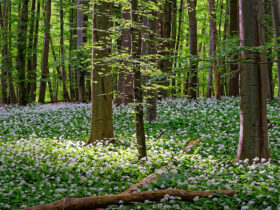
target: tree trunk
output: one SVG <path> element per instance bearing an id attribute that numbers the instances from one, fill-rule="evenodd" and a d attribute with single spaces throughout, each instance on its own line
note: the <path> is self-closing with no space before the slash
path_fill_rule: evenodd
<path id="1" fill-rule="evenodd" d="M 157 70 L 158 66 L 155 58 L 157 51 L 157 47 L 158 41 L 157 43 L 159 33 L 158 26 L 158 22 L 155 18 L 143 17 L 143 24 L 147 29 L 144 40 L 143 39 L 142 55 L 147 56 L 145 57 L 150 58 L 148 62 L 151 62 L 147 64 L 150 66 L 150 70 L 154 72 Z M 148 87 L 145 91 L 147 93 L 145 94 L 146 100 L 146 120 L 150 123 L 151 123 L 156 120 L 157 116 L 157 91 L 155 87 L 154 86 L 154 82 L 152 82 L 152 78 L 150 74 L 144 77 L 147 79 L 145 86 Z M 153 10 L 149 13 L 149 16 L 154 17 L 158 16 L 157 15 L 157 11 Z M 154 1 L 149 1 L 154 3 L 154 5 L 157 5 L 158 0 L 152 0 Z"/>
<path id="2" fill-rule="evenodd" d="M 210 52 L 210 56 L 212 56 L 214 60 L 213 66 L 215 78 L 215 92 L 216 98 L 217 100 L 221 100 L 221 96 L 220 81 L 220 74 L 217 68 L 216 49 L 217 36 L 216 21 L 216 13 L 215 4 L 215 0 L 208 0 L 209 4 L 210 23 L 210 37 L 212 48 L 212 52 Z"/>
<path id="3" fill-rule="evenodd" d="M 82 56 L 83 40 L 83 1 L 81 0 L 77 0 L 77 49 L 80 51 L 78 51 Z M 79 63 L 79 67 L 77 67 L 76 72 L 77 70 L 77 74 L 78 92 L 78 101 L 81 102 L 85 102 L 85 76 L 84 69 L 82 69 L 83 65 L 82 63 L 83 62 Z"/>
<path id="4" fill-rule="evenodd" d="M 2 57 L 2 64 L 1 85 L 1 89 L 2 103 L 7 104 L 8 102 L 8 95 L 7 90 L 8 86 L 7 82 L 8 78 L 8 71 L 10 71 L 9 67 L 10 61 L 9 63 L 9 58 L 8 39 L 8 27 L 7 29 L 8 23 L 8 19 L 7 15 L 8 11 L 8 4 L 7 0 L 4 0 L 3 13 L 2 12 L 1 3 L 0 6 L 0 22 L 2 33 L 3 42 Z"/>
<path id="5" fill-rule="evenodd" d="M 18 75 L 18 79 L 19 97 L 18 95 L 19 101 L 19 105 L 26 105 L 27 103 L 26 92 L 26 88 L 25 67 L 26 47 L 27 32 L 28 18 L 28 4 L 29 0 L 23 0 L 22 3 L 20 15 L 20 21 L 18 27 L 18 42 L 17 40 L 18 46 L 17 65 Z"/>
<path id="6" fill-rule="evenodd" d="M 121 66 L 119 69 L 119 77 L 118 81 L 117 94 L 115 102 L 116 105 L 132 103 L 134 99 L 133 78 L 133 74 L 130 69 L 127 62 L 123 61 Z M 121 40 L 121 45 L 120 50 L 122 54 L 130 54 L 131 50 L 132 40 L 130 30 L 127 28 L 123 30 Z M 131 19 L 130 10 L 124 10 L 123 14 L 123 18 L 125 21 L 129 21 Z"/>
<path id="7" fill-rule="evenodd" d="M 131 12 L 132 16 L 131 18 L 132 26 L 131 30 L 132 38 L 132 56 L 133 62 L 134 82 L 135 104 L 135 118 L 136 136 L 137 140 L 138 158 L 139 160 L 147 156 L 146 149 L 146 144 L 144 126 L 143 115 L 143 93 L 141 81 L 141 74 L 139 62 L 140 57 L 141 53 L 141 34 L 140 30 L 135 27 L 141 22 L 139 20 L 140 18 L 138 14 L 138 0 L 132 0 L 131 3 Z"/>
<path id="8" fill-rule="evenodd" d="M 175 53 L 177 32 L 177 0 L 172 0 L 172 25 L 171 42 L 171 47 L 170 45 L 171 51 L 171 55 L 173 55 L 174 57 Z M 172 89 L 171 87 L 172 93 L 172 97 L 176 97 L 176 73 L 173 73 L 172 71 Z M 175 56 L 173 59 L 172 57 L 172 62 L 171 67 L 175 67 L 176 65 L 176 61 Z"/>
<path id="9" fill-rule="evenodd" d="M 239 96 L 239 78 L 238 65 L 237 63 L 234 63 L 230 64 L 230 75 L 228 87 L 228 95 L 231 96 Z M 230 37 L 232 38 L 238 35 L 238 0 L 230 0 Z M 237 62 L 238 58 L 238 54 L 233 57 L 234 58 L 234 62 Z"/>
<path id="10" fill-rule="evenodd" d="M 63 99 L 66 101 L 70 101 L 70 98 L 67 90 L 66 83 L 66 75 L 65 66 L 65 62 L 64 41 L 64 19 L 63 0 L 60 0 L 60 52 L 61 60 L 62 76 L 63 94 Z"/>
<path id="11" fill-rule="evenodd" d="M 32 64 L 32 60 L 34 47 L 33 48 L 34 40 L 34 32 L 35 18 L 35 14 L 36 0 L 32 0 L 31 7 L 30 23 L 29 36 L 28 48 L 27 66 L 27 77 L 28 79 L 27 84 L 26 95 L 28 102 L 33 102 L 30 96 L 31 94 L 31 89 L 32 83 L 35 82 L 31 80 L 33 80 Z"/>
<path id="12" fill-rule="evenodd" d="M 108 31 L 111 26 L 111 3 L 102 1 L 93 5 L 93 28 L 92 41 L 93 45 L 92 52 L 92 60 L 94 63 L 92 70 L 92 115 L 90 136 L 87 144 L 93 143 L 98 140 L 107 140 L 113 138 L 113 124 L 112 101 L 112 90 L 113 92 L 112 83 L 111 68 L 109 63 L 105 60 L 110 56 L 111 50 L 111 40 L 107 37 L 110 37 L 110 32 Z"/>
<path id="13" fill-rule="evenodd" d="M 236 160 L 240 160 L 249 159 L 251 162 L 255 157 L 260 158 L 269 159 L 270 157 L 267 132 L 267 109 L 266 105 L 267 91 L 267 65 L 266 65 L 264 52 L 258 52 L 248 49 L 250 50 L 242 50 L 240 54 L 241 56 L 241 61 L 245 61 L 240 63 L 240 130 L 239 145 Z M 264 7 L 262 0 L 239 0 L 240 28 L 240 47 L 255 47 L 259 46 L 263 47 L 264 35 L 263 21 Z"/>
<path id="14" fill-rule="evenodd" d="M 68 71 L 69 79 L 70 95 L 71 101 L 75 101 L 76 99 L 74 83 L 75 76 L 74 75 L 74 69 L 72 63 L 72 52 L 75 48 L 76 50 L 75 32 L 75 26 L 74 22 L 75 12 L 74 5 L 75 7 L 75 0 L 71 0 L 70 8 L 69 21 L 69 42 L 69 60 Z"/>
<path id="15" fill-rule="evenodd" d="M 35 28 L 33 48 L 32 61 L 31 69 L 32 75 L 32 81 L 30 89 L 30 99 L 31 101 L 35 101 L 36 99 L 36 90 L 37 86 L 36 82 L 37 76 L 36 77 L 37 63 L 37 51 L 38 39 L 39 29 L 40 13 L 41 3 L 40 5 L 40 0 L 37 0 L 36 19 Z"/>
<path id="16" fill-rule="evenodd" d="M 163 57 L 161 61 L 161 66 L 163 77 L 161 80 L 161 84 L 163 87 L 160 91 L 160 97 L 164 98 L 168 97 L 168 88 L 169 84 L 168 77 L 168 73 L 170 73 L 172 67 L 172 63 L 170 58 L 171 52 L 171 35 L 172 11 L 172 7 L 171 0 L 165 0 L 164 3 L 163 7 L 162 22 L 162 52 L 161 52 Z"/>
<path id="17" fill-rule="evenodd" d="M 49 69 L 48 65 L 49 51 L 50 33 L 50 29 L 51 11 L 51 0 L 46 0 L 45 10 L 44 33 L 43 55 L 42 60 L 42 66 L 41 77 L 40 86 L 39 97 L 38 101 L 41 103 L 43 103 L 45 102 L 45 98 L 47 83 L 49 80 Z M 51 86 L 48 87 L 51 89 Z"/>
<path id="18" fill-rule="evenodd" d="M 280 35 L 280 4 L 278 0 L 271 0 L 271 4 L 272 14 L 273 19 L 274 33 L 276 40 L 276 57 L 277 55 L 276 63 L 277 69 L 278 87 L 278 97 L 280 97 L 280 51 L 279 53 L 280 41 L 279 39 Z M 279 101 L 279 107 L 280 105 L 280 99 Z"/>
<path id="19" fill-rule="evenodd" d="M 190 68 L 191 68 L 189 81 L 188 90 L 188 97 L 191 99 L 196 99 L 197 75 L 197 68 L 198 64 L 197 59 L 197 24 L 196 11 L 196 7 L 197 1 L 195 0 L 188 0 L 188 6 L 189 26 L 189 34 L 190 32 L 189 39 L 189 43 L 190 47 L 189 48 L 191 57 L 190 60 Z"/>
<path id="20" fill-rule="evenodd" d="M 178 19 L 178 30 L 176 43 L 175 50 L 175 57 L 177 57 L 179 53 L 179 49 L 182 33 L 182 13 L 184 5 L 184 1 L 182 0 L 180 0 L 179 16 Z"/>

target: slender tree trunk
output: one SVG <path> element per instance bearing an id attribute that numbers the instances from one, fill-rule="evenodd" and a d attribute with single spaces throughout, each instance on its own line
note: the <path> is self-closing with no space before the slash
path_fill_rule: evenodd
<path id="1" fill-rule="evenodd" d="M 20 105 L 26 105 L 28 101 L 27 102 L 26 93 L 26 88 L 25 67 L 26 47 L 27 32 L 28 18 L 28 4 L 29 0 L 23 0 L 22 3 L 20 15 L 20 21 L 18 27 L 18 40 L 17 42 L 18 46 L 17 65 L 18 75 L 18 79 L 19 97 L 18 95 Z"/>
<path id="2" fill-rule="evenodd" d="M 132 58 L 134 62 L 133 66 L 134 78 L 134 82 L 135 104 L 135 116 L 136 132 L 137 144 L 138 154 L 138 158 L 139 160 L 147 156 L 146 149 L 146 144 L 144 127 L 143 112 L 143 97 L 141 79 L 141 73 L 140 69 L 139 60 L 141 53 L 141 34 L 140 30 L 134 27 L 140 23 L 139 18 L 140 20 L 138 13 L 138 0 L 132 0 L 131 2 L 132 26 L 131 30 L 132 36 Z"/>
<path id="3" fill-rule="evenodd" d="M 131 72 L 131 68 L 129 68 L 128 63 L 124 61 L 119 69 L 119 77 L 118 81 L 117 94 L 115 102 L 115 104 L 121 105 L 119 104 L 125 104 L 132 103 L 134 100 L 133 76 L 133 72 Z M 122 54 L 130 54 L 131 51 L 132 39 L 130 30 L 126 28 L 126 29 L 123 30 L 121 40 L 121 45 L 120 49 Z M 123 18 L 125 21 L 129 21 L 131 19 L 130 10 L 124 10 L 123 14 Z"/>
<path id="4" fill-rule="evenodd" d="M 26 94 L 28 102 L 33 102 L 30 96 L 31 94 L 31 88 L 33 80 L 32 63 L 33 52 L 34 48 L 33 49 L 34 39 L 34 32 L 35 18 L 36 0 L 32 0 L 31 5 L 31 14 L 30 19 L 29 38 L 28 46 L 27 69 L 27 79 L 28 77 L 27 85 Z"/>
<path id="5" fill-rule="evenodd" d="M 237 63 L 233 63 L 231 64 L 230 65 L 230 75 L 228 91 L 228 95 L 231 96 L 239 96 L 239 78 L 238 65 Z M 232 38 L 238 35 L 238 0 L 230 0 L 230 37 Z M 234 58 L 235 62 L 237 62 L 238 59 L 238 55 L 235 55 Z"/>
<path id="6" fill-rule="evenodd" d="M 3 13 L 2 12 L 1 3 L 0 6 L 0 22 L 2 33 L 3 42 L 2 57 L 2 66 L 1 83 L 2 103 L 7 104 L 8 102 L 8 95 L 7 90 L 8 86 L 7 81 L 8 77 L 9 65 L 9 58 L 8 39 L 7 27 L 8 25 L 8 19 L 7 15 L 8 9 L 8 4 L 7 0 L 4 0 Z"/>
<path id="7" fill-rule="evenodd" d="M 80 54 L 82 54 L 83 42 L 83 4 L 82 0 L 77 0 L 77 49 L 79 50 Z M 76 70 L 77 72 L 78 94 L 78 101 L 81 102 L 85 102 L 85 87 L 84 80 L 85 82 L 84 75 L 85 77 L 84 70 L 85 69 L 82 69 L 83 64 L 81 62 L 79 66 Z"/>
<path id="8" fill-rule="evenodd" d="M 161 61 L 161 66 L 162 72 L 164 75 L 163 80 L 162 78 L 161 85 L 165 87 L 160 89 L 160 97 L 164 98 L 168 97 L 168 88 L 169 84 L 168 79 L 168 73 L 170 73 L 172 67 L 172 63 L 170 58 L 171 52 L 171 43 L 170 38 L 171 40 L 171 35 L 172 11 L 172 7 L 171 0 L 165 0 L 164 3 L 163 7 L 162 22 L 162 41 L 163 39 L 162 46 L 162 54 L 163 58 Z"/>
<path id="9" fill-rule="evenodd" d="M 32 74 L 30 92 L 30 99 L 31 101 L 35 101 L 36 99 L 36 90 L 37 86 L 36 82 L 37 76 L 36 77 L 37 63 L 37 53 L 38 37 L 39 31 L 40 15 L 40 11 L 41 7 L 40 0 L 37 0 L 37 4 L 36 15 L 35 29 L 33 42 L 33 50 L 32 59 L 31 70 Z"/>
<path id="10" fill-rule="evenodd" d="M 274 33 L 276 40 L 276 57 L 277 55 L 276 63 L 277 69 L 278 87 L 278 97 L 280 97 L 280 54 L 279 50 L 280 44 L 280 40 L 277 38 L 280 37 L 280 4 L 278 0 L 271 0 L 271 4 L 272 14 L 273 19 Z M 280 99 L 279 101 L 279 107 L 280 105 Z"/>
<path id="11" fill-rule="evenodd" d="M 215 92 L 216 98 L 217 100 L 221 100 L 221 96 L 220 81 L 220 74 L 217 68 L 216 49 L 217 36 L 216 21 L 216 13 L 215 4 L 215 0 L 208 0 L 209 4 L 210 23 L 210 38 L 212 46 L 212 52 L 210 52 L 211 55 L 209 56 L 213 56 L 214 62 L 213 66 L 215 78 Z"/>
<path id="12" fill-rule="evenodd" d="M 70 101 L 70 98 L 67 90 L 66 83 L 66 77 L 65 64 L 65 60 L 64 43 L 64 19 L 63 0 L 60 0 L 60 52 L 61 60 L 62 76 L 63 94 L 63 99 L 67 101 Z"/>
<path id="13" fill-rule="evenodd" d="M 189 26 L 189 33 L 190 33 L 189 37 L 190 47 L 189 46 L 191 58 L 190 61 L 190 68 L 191 68 L 189 81 L 188 90 L 188 97 L 192 99 L 196 99 L 196 91 L 197 83 L 196 85 L 197 79 L 197 65 L 198 67 L 197 58 L 197 24 L 196 11 L 196 7 L 197 1 L 195 0 L 188 0 L 188 6 Z"/>
<path id="14" fill-rule="evenodd" d="M 49 51 L 50 33 L 50 29 L 51 9 L 51 0 L 46 0 L 44 27 L 45 31 L 44 32 L 44 42 L 43 51 L 42 66 L 41 77 L 40 86 L 39 97 L 38 101 L 41 103 L 43 103 L 45 102 L 45 98 L 47 83 L 49 80 L 49 69 L 48 65 L 49 55 Z M 51 86 L 49 86 L 51 93 Z"/>
<path id="15" fill-rule="evenodd" d="M 93 143 L 99 140 L 113 139 L 113 124 L 112 101 L 112 92 L 113 90 L 112 85 L 111 66 L 106 60 L 110 55 L 111 51 L 111 47 L 110 32 L 108 31 L 111 26 L 111 16 L 112 14 L 111 3 L 102 1 L 94 4 L 93 13 L 93 28 L 92 41 L 93 45 L 92 52 L 92 59 L 93 63 L 91 85 L 92 83 L 92 115 L 90 136 L 87 144 Z"/>
<path id="16" fill-rule="evenodd" d="M 74 80 L 75 78 L 74 73 L 74 69 L 72 63 L 72 51 L 76 48 L 75 33 L 75 23 L 74 25 L 75 9 L 74 11 L 75 0 L 71 0 L 70 8 L 69 23 L 70 32 L 69 33 L 69 62 L 68 69 L 69 81 L 70 93 L 71 101 L 75 101 L 76 97 L 75 93 Z"/>
<path id="17" fill-rule="evenodd" d="M 240 64 L 240 123 L 240 132 L 238 152 L 235 160 L 240 160 L 249 159 L 251 162 L 255 157 L 268 159 L 270 156 L 268 144 L 267 127 L 267 109 L 266 105 L 267 91 L 267 66 L 265 63 L 265 57 L 264 52 L 258 52 L 251 50 L 241 50 L 241 59 L 245 61 Z M 255 47 L 264 45 L 264 33 L 263 22 L 264 6 L 262 0 L 239 0 L 240 26 L 240 47 Z M 247 62 L 249 60 L 252 62 Z"/>
<path id="18" fill-rule="evenodd" d="M 179 49 L 182 33 L 182 13 L 184 5 L 184 1 L 182 0 L 180 0 L 179 16 L 178 19 L 178 28 L 177 37 L 175 49 L 175 57 L 177 57 L 179 53 Z"/>
<path id="19" fill-rule="evenodd" d="M 172 0 L 172 25 L 171 42 L 171 54 L 174 55 L 176 47 L 177 23 L 177 0 Z M 172 73 L 172 97 L 176 97 L 176 77 L 177 79 L 176 73 Z M 175 56 L 173 59 L 172 57 L 172 62 L 171 66 L 174 67 L 176 66 L 176 61 Z"/>

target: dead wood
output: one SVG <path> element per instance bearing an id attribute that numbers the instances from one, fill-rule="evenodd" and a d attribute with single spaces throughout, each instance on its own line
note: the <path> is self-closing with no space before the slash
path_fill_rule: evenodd
<path id="1" fill-rule="evenodd" d="M 79 198 L 67 197 L 55 202 L 38 206 L 25 209 L 26 210 L 62 210 L 60 209 L 69 210 L 73 210 L 92 209 L 106 207 L 110 205 L 125 205 L 130 204 L 136 202 L 143 202 L 147 200 L 150 201 L 160 201 L 167 196 L 173 196 L 179 198 L 183 201 L 193 201 L 194 197 L 206 198 L 211 195 L 212 195 L 216 192 L 221 193 L 225 195 L 230 196 L 234 195 L 237 191 L 229 190 L 207 191 L 190 191 L 178 189 L 166 189 L 168 190 L 148 191 L 140 192 L 115 195 L 111 195 L 95 196 Z"/>

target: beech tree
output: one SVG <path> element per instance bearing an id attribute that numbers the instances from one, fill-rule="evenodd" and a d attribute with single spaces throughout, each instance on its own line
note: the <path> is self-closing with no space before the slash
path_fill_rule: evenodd
<path id="1" fill-rule="evenodd" d="M 87 144 L 93 143 L 98 140 L 111 140 L 113 137 L 113 122 L 112 99 L 112 95 L 113 91 L 112 82 L 111 69 L 110 65 L 106 59 L 110 56 L 111 50 L 111 42 L 109 29 L 110 29 L 112 21 L 111 22 L 112 14 L 111 3 L 104 1 L 98 1 L 93 4 L 93 24 L 92 42 L 93 46 L 92 51 L 92 59 L 93 65 L 92 69 L 91 78 L 92 92 L 91 90 L 92 105 L 91 128 L 89 140 L 88 140 Z"/>
<path id="2" fill-rule="evenodd" d="M 20 17 L 20 21 L 18 27 L 18 38 L 17 42 L 18 46 L 17 65 L 18 75 L 18 84 L 19 90 L 18 97 L 18 101 L 20 105 L 27 105 L 26 88 L 25 66 L 26 46 L 27 36 L 28 16 L 28 6 L 29 0 L 23 0 L 22 3 Z"/>
<path id="3" fill-rule="evenodd" d="M 42 61 L 42 69 L 41 74 L 40 89 L 38 102 L 43 103 L 45 102 L 45 97 L 47 85 L 47 83 L 48 81 L 50 93 L 51 91 L 51 87 L 50 85 L 51 83 L 49 79 L 49 68 L 48 64 L 49 58 L 49 53 L 50 33 L 50 29 L 51 11 L 51 0 L 46 0 L 45 11 L 44 30 L 45 28 L 44 37 L 44 43 Z M 52 95 L 51 98 L 52 99 L 53 99 Z"/>
<path id="4" fill-rule="evenodd" d="M 266 159 L 270 158 L 268 143 L 267 126 L 267 107 L 266 103 L 267 95 L 267 66 L 265 59 L 264 49 L 258 51 L 253 48 L 260 47 L 264 48 L 264 37 L 263 18 L 264 6 L 262 0 L 240 0 L 239 3 L 240 25 L 240 46 L 242 49 L 240 53 L 241 57 L 240 72 L 240 130 L 239 145 L 236 160 L 242 160 L 247 159 L 251 160 L 257 157 Z"/>
<path id="5" fill-rule="evenodd" d="M 192 99 L 196 99 L 197 73 L 197 68 L 198 64 L 197 57 L 197 24 L 196 11 L 196 7 L 197 1 L 195 0 L 188 0 L 188 6 L 189 26 L 189 34 L 190 32 L 189 38 L 190 48 L 189 46 L 191 58 L 190 61 L 190 68 L 191 68 L 189 81 L 188 90 L 188 97 Z"/>
<path id="6" fill-rule="evenodd" d="M 138 0 L 131 0 L 131 14 L 132 14 L 131 18 L 132 26 L 131 30 L 132 38 L 132 56 L 133 62 L 134 82 L 135 104 L 135 120 L 136 134 L 138 154 L 138 158 L 141 159 L 147 156 L 146 149 L 146 144 L 144 127 L 144 123 L 143 116 L 144 118 L 143 107 L 143 93 L 141 81 L 141 73 L 140 69 L 139 60 L 141 53 L 141 33 L 139 27 L 140 19 L 139 21 Z"/>

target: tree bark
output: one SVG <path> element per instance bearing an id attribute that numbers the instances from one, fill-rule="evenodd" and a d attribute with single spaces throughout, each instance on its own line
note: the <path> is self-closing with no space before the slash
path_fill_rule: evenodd
<path id="1" fill-rule="evenodd" d="M 189 34 L 190 32 L 189 39 L 189 48 L 191 57 L 190 60 L 190 68 L 191 68 L 189 80 L 188 91 L 188 97 L 191 99 L 196 99 L 197 78 L 197 68 L 198 64 L 197 59 L 198 61 L 197 54 L 197 24 L 196 11 L 196 7 L 197 1 L 195 0 L 188 0 L 188 6 L 189 26 Z"/>
<path id="2" fill-rule="evenodd" d="M 135 120 L 136 134 L 138 154 L 138 158 L 139 160 L 147 156 L 146 149 L 146 143 L 145 136 L 143 114 L 144 116 L 143 109 L 143 93 L 141 81 L 141 74 L 139 62 L 140 57 L 141 53 L 141 34 L 140 30 L 135 27 L 140 23 L 140 18 L 138 14 L 138 0 L 132 0 L 131 3 L 131 15 L 132 13 L 131 20 L 132 24 L 131 28 L 132 40 L 132 56 L 133 62 L 134 82 L 135 104 Z"/>
<path id="3" fill-rule="evenodd" d="M 31 96 L 31 87 L 33 82 L 34 84 L 33 78 L 32 65 L 32 61 L 34 46 L 33 48 L 34 40 L 34 32 L 35 18 L 36 0 L 32 0 L 31 5 L 30 25 L 29 32 L 29 38 L 27 56 L 27 79 L 28 77 L 27 84 L 26 95 L 28 102 L 33 102 L 30 96 Z"/>
<path id="4" fill-rule="evenodd" d="M 93 143 L 99 140 L 107 140 L 113 138 L 113 124 L 112 101 L 112 91 L 113 93 L 112 82 L 111 69 L 110 64 L 106 60 L 110 55 L 111 51 L 111 47 L 110 32 L 108 31 L 111 26 L 111 3 L 102 1 L 93 5 L 93 27 L 92 42 L 93 46 L 92 51 L 92 61 L 93 63 L 91 83 L 92 81 L 92 115 L 90 136 L 87 144 Z"/>
<path id="5" fill-rule="evenodd" d="M 18 79 L 18 84 L 19 92 L 18 99 L 19 105 L 26 105 L 28 101 L 27 102 L 26 93 L 26 86 L 25 67 L 26 47 L 27 32 L 28 18 L 28 4 L 29 0 L 23 0 L 22 3 L 20 15 L 20 21 L 18 27 L 18 38 L 17 42 L 18 46 L 17 63 Z"/>
<path id="6" fill-rule="evenodd" d="M 43 54 L 42 61 L 42 66 L 41 77 L 40 86 L 39 97 L 38 101 L 41 103 L 43 103 L 45 102 L 45 98 L 47 83 L 49 80 L 49 69 L 48 65 L 49 55 L 49 50 L 50 34 L 50 30 L 51 10 L 51 0 L 46 0 L 45 10 L 45 14 L 44 29 L 45 29 L 44 34 Z M 50 90 L 51 88 L 51 86 L 49 86 Z M 52 92 L 51 90 L 49 91 Z"/>
<path id="7" fill-rule="evenodd" d="M 208 196 L 213 195 L 217 192 L 228 196 L 233 196 L 237 191 L 229 190 L 205 191 L 190 191 L 178 189 L 170 189 L 168 190 L 148 191 L 132 193 L 113 195 L 96 196 L 80 198 L 66 197 L 58 201 L 51 203 L 25 209 L 26 210 L 58 210 L 62 209 L 67 210 L 94 209 L 99 208 L 105 208 L 110 205 L 121 205 L 119 204 L 126 205 L 131 204 L 134 202 L 144 202 L 145 200 L 152 201 L 159 201 L 165 197 L 166 195 L 180 197 L 182 201 L 193 201 L 194 197 L 204 198 L 208 198 Z"/>
<path id="8" fill-rule="evenodd" d="M 172 15 L 171 17 L 172 11 L 172 7 L 171 0 L 165 0 L 163 5 L 162 24 L 162 52 L 161 52 L 163 57 L 161 61 L 161 66 L 163 77 L 161 80 L 161 84 L 163 87 L 160 91 L 160 97 L 164 98 L 168 97 L 168 88 L 169 84 L 168 79 L 168 73 L 170 73 L 172 67 L 172 63 L 170 58 L 171 52 L 171 31 Z"/>
<path id="9" fill-rule="evenodd" d="M 231 96 L 239 96 L 239 78 L 238 65 L 237 63 L 234 63 L 230 64 L 230 75 L 228 87 L 228 95 Z M 238 35 L 238 0 L 230 0 L 230 37 L 232 38 Z M 237 54 L 232 58 L 234 58 L 234 62 L 237 62 L 238 58 L 238 54 Z"/>
<path id="10" fill-rule="evenodd" d="M 10 71 L 10 65 L 9 67 L 10 61 L 9 63 L 9 58 L 8 39 L 8 27 L 7 29 L 8 23 L 8 16 L 7 18 L 8 10 L 8 4 L 7 0 L 4 0 L 3 11 L 2 13 L 1 3 L 0 6 L 0 22 L 2 33 L 3 42 L 2 57 L 2 63 L 1 85 L 1 89 L 2 103 L 7 104 L 8 104 L 8 95 L 7 91 L 8 85 L 7 83 L 8 79 L 8 71 Z"/>
<path id="11" fill-rule="evenodd" d="M 69 16 L 69 38 L 69 60 L 68 71 L 69 79 L 70 95 L 71 101 L 75 101 L 76 99 L 75 89 L 74 85 L 75 81 L 74 70 L 72 63 L 73 50 L 76 49 L 76 44 L 75 37 L 76 32 L 75 28 L 76 28 L 74 23 L 75 15 L 75 11 L 74 7 L 75 3 L 74 4 L 75 0 L 71 0 Z"/>
<path id="12" fill-rule="evenodd" d="M 240 72 L 240 130 L 239 145 L 236 160 L 240 160 L 249 159 L 251 162 L 255 157 L 260 158 L 269 159 L 270 157 L 267 132 L 267 109 L 266 105 L 267 93 L 267 65 L 266 65 L 264 52 L 257 52 L 249 49 L 245 49 L 240 52 L 241 57 Z M 262 0 L 239 0 L 240 28 L 240 45 L 242 48 L 247 47 L 251 47 L 264 46 L 264 32 L 263 23 L 264 6 Z"/>
<path id="13" fill-rule="evenodd" d="M 127 105 L 128 103 L 132 103 L 134 99 L 133 78 L 133 74 L 126 61 L 123 61 L 121 66 L 119 69 L 119 77 L 118 81 L 117 94 L 115 102 L 118 105 L 123 104 Z M 132 41 L 130 30 L 126 28 L 126 29 L 123 30 L 121 40 L 121 45 L 120 50 L 123 55 L 123 53 L 127 55 L 129 55 L 131 51 Z M 123 15 L 123 17 L 124 21 L 128 21 L 131 19 L 130 10 L 124 10 Z"/>
<path id="14" fill-rule="evenodd" d="M 212 45 L 212 51 L 209 52 L 210 56 L 212 56 L 214 61 L 213 66 L 215 78 L 215 92 L 216 98 L 217 100 L 221 100 L 221 96 L 220 81 L 220 74 L 217 68 L 216 49 L 217 36 L 216 19 L 216 13 L 215 4 L 215 0 L 208 0 L 209 4 L 210 23 L 210 45 Z"/>

